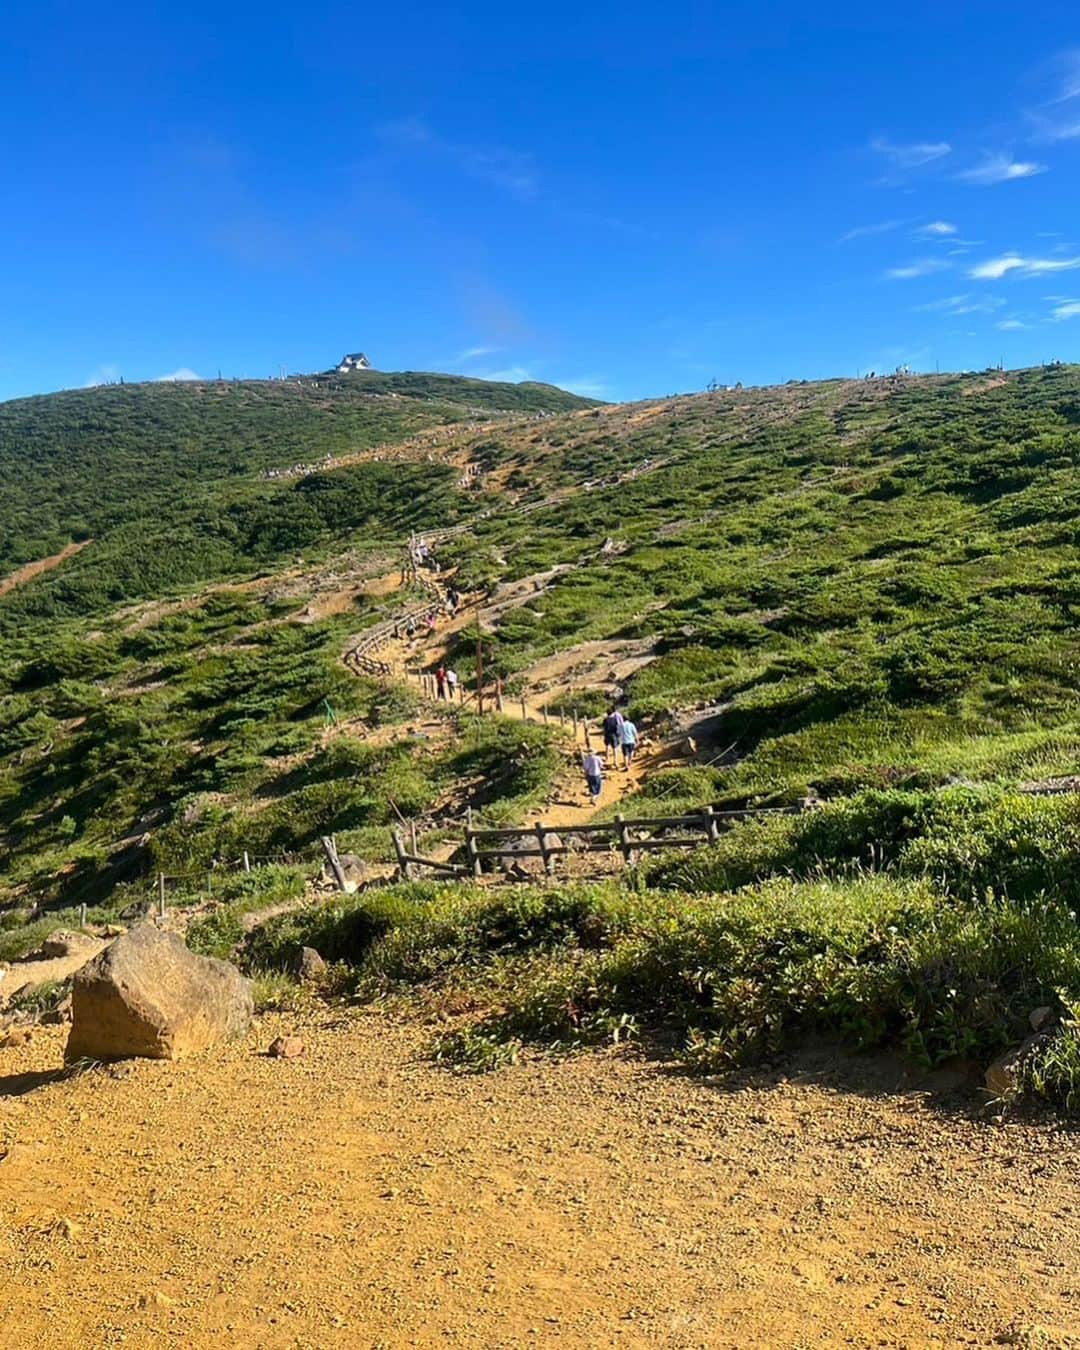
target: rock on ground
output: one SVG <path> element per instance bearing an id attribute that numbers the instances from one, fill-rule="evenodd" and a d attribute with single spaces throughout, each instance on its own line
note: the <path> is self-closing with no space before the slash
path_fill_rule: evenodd
<path id="1" fill-rule="evenodd" d="M 70 1061 L 82 1058 L 103 1060 L 133 1057 L 179 1059 L 246 1031 L 253 1016 L 251 985 L 230 963 L 192 954 L 178 936 L 142 923 L 120 937 L 75 976 L 72 988 L 72 1026 L 65 1057 Z"/>

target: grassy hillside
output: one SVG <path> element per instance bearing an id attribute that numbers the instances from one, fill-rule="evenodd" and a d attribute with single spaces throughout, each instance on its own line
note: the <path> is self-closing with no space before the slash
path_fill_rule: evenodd
<path id="1" fill-rule="evenodd" d="M 448 376 L 370 373 L 279 381 L 214 381 L 110 386 L 0 403 L 0 572 L 53 553 L 71 541 L 93 537 L 95 560 L 84 559 L 73 572 L 87 581 L 78 596 L 57 601 L 69 613 L 87 609 L 93 596 L 112 599 L 158 594 L 169 585 L 220 576 L 291 549 L 306 547 L 326 533 L 302 505 L 259 477 L 262 471 L 396 442 L 436 426 L 515 414 L 534 414 L 587 406 L 590 402 L 548 386 L 497 384 Z M 278 520 L 295 518 L 294 528 L 263 529 L 267 509 Z M 342 528 L 358 523 L 346 516 Z"/>
<path id="2" fill-rule="evenodd" d="M 538 689 L 537 663 L 555 654 L 580 665 L 583 706 L 618 696 L 655 741 L 697 742 L 695 761 L 654 771 L 625 809 L 790 802 L 811 790 L 831 805 L 809 824 L 738 830 L 698 860 L 662 860 L 638 880 L 663 898 L 640 905 L 618 888 L 580 902 L 591 926 L 615 925 L 594 962 L 561 927 L 552 967 L 538 919 L 516 965 L 497 954 L 493 1019 L 446 1053 L 469 1062 L 533 1040 L 575 1040 L 668 1016 L 685 1030 L 688 1058 L 706 1068 L 766 1052 L 791 1031 L 819 1025 L 869 1045 L 898 1036 L 931 1063 L 966 1048 L 985 1054 L 1020 1031 L 1031 1002 L 1080 1003 L 1074 925 L 1080 822 L 1073 802 L 1034 801 L 1017 790 L 1025 780 L 1076 774 L 1080 757 L 1076 614 L 1080 598 L 1080 369 L 740 389 L 619 407 L 564 403 L 543 388 L 448 385 L 441 377 L 354 375 L 325 388 L 215 385 L 60 396 L 49 417 L 99 407 L 98 422 L 49 435 L 32 468 L 58 521 L 69 469 L 94 546 L 0 600 L 0 888 L 16 926 L 34 902 L 57 913 L 82 900 L 113 914 L 156 867 L 198 870 L 241 849 L 309 855 L 327 829 L 375 857 L 396 814 L 423 820 L 462 782 L 488 782 L 495 816 L 516 819 L 550 784 L 558 758 L 543 727 L 505 731 L 461 717 L 439 748 L 408 734 L 412 695 L 347 673 L 339 660 L 346 638 L 403 603 L 378 592 L 299 623 L 321 560 L 353 577 L 389 571 L 409 530 L 471 521 L 438 550 L 485 613 L 487 667 L 511 689 Z M 397 440 L 441 425 L 419 453 L 267 481 L 258 470 Z M 441 953 L 455 925 L 487 924 L 481 897 L 446 892 L 446 914 L 429 934 L 397 909 L 381 930 Z M 358 920 L 343 914 L 344 938 L 319 911 L 302 931 L 340 947 L 366 980 L 368 951 L 346 952 Z M 37 554 L 71 537 L 60 532 L 23 541 L 11 560 Z M 134 466 L 159 460 L 171 489 L 148 488 Z M 497 419 L 473 411 L 485 398 L 526 400 Z M 204 588 L 209 579 L 260 573 L 257 588 Z M 227 915 L 204 937 L 209 950 L 240 932 Z M 716 963 L 707 996 L 687 974 L 693 961 Z M 618 683 L 609 674 L 616 643 L 636 656 Z M 104 463 L 132 488 L 130 499 L 104 492 Z M 1080 1071 L 1069 1059 L 1051 1096 L 1067 1097 Z M 567 1008 L 580 1008 L 593 1031 L 556 1024 Z M 351 726 L 327 735 L 326 700 Z M 125 602 L 167 594 L 190 598 L 147 608 Z"/>

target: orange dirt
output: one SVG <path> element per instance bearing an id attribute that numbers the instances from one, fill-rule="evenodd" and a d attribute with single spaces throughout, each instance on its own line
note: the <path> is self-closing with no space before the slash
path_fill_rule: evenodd
<path id="1" fill-rule="evenodd" d="M 71 543 L 54 555 L 24 565 L 0 581 L 0 598 L 42 573 L 55 569 L 68 559 L 80 552 L 94 541 L 89 539 L 75 543 Z"/>
<path id="2" fill-rule="evenodd" d="M 889 1068 L 867 1064 L 849 1079 L 825 1053 L 765 1078 L 720 1085 L 688 1079 L 626 1051 L 520 1064 L 486 1077 L 456 1077 L 422 1060 L 430 1031 L 373 1014 L 350 1017 L 325 1011 L 263 1018 L 247 1040 L 178 1065 L 142 1061 L 49 1083 L 61 1060 L 62 1028 L 40 1029 L 29 1046 L 0 1053 L 0 1342 L 26 1350 L 73 1346 L 340 1348 L 407 1346 L 740 1347 L 1075 1345 L 1080 1316 L 1080 1213 L 1074 1182 L 1080 1155 L 1075 1135 L 1043 1125 L 994 1124 L 941 1113 Z M 297 1060 L 272 1060 L 261 1053 L 278 1034 L 301 1034 L 308 1052 Z"/>

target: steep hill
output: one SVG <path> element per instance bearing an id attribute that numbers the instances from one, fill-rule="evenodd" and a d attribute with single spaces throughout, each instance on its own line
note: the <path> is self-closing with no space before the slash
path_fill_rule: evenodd
<path id="1" fill-rule="evenodd" d="M 593 403 L 549 386 L 499 384 L 443 375 L 368 373 L 296 378 L 280 381 L 217 381 L 120 385 L 72 391 L 0 404 L 0 573 L 53 554 L 71 542 L 94 538 L 94 557 L 69 570 L 76 594 L 60 586 L 55 605 L 73 613 L 123 598 L 155 595 L 169 586 L 217 577 L 325 537 L 325 524 L 282 495 L 266 472 L 403 440 L 437 427 L 548 413 L 589 406 Z M 266 532 L 266 506 L 278 524 Z"/>

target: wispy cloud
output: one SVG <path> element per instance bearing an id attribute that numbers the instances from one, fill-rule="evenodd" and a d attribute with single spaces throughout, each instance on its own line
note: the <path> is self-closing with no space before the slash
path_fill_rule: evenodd
<path id="1" fill-rule="evenodd" d="M 197 381 L 202 378 L 199 374 L 190 368 L 186 367 L 181 367 L 170 373 L 156 377 L 154 382 L 174 382 Z"/>
<path id="2" fill-rule="evenodd" d="M 957 234 L 958 228 L 955 224 L 942 220 L 935 220 L 920 226 L 917 232 L 928 237 L 945 238 Z"/>
<path id="3" fill-rule="evenodd" d="M 84 387 L 89 388 L 115 383 L 120 379 L 121 373 L 118 366 L 109 362 L 98 366 L 85 382 Z"/>
<path id="4" fill-rule="evenodd" d="M 1007 318 L 1000 321 L 995 325 L 998 330 L 1003 331 L 1014 331 L 1027 329 L 1030 325 L 1016 318 Z"/>
<path id="5" fill-rule="evenodd" d="M 968 293 L 945 297 L 917 306 L 915 312 L 936 312 L 956 316 L 978 313 L 991 313 L 1003 306 L 1007 302 L 997 297 L 982 296 L 977 298 Z"/>
<path id="6" fill-rule="evenodd" d="M 409 117 L 385 124 L 376 129 L 377 136 L 383 143 L 403 151 L 422 152 L 438 156 L 451 163 L 467 176 L 486 182 L 522 200 L 534 198 L 538 193 L 539 175 L 533 156 L 529 153 L 498 145 L 480 145 L 460 142 L 438 135 L 419 117 Z"/>
<path id="7" fill-rule="evenodd" d="M 498 353 L 501 349 L 496 346 L 475 346 L 462 350 L 452 358 L 452 364 L 463 364 Z"/>
<path id="8" fill-rule="evenodd" d="M 886 157 L 896 168 L 908 170 L 920 167 L 941 159 L 951 153 L 952 146 L 946 141 L 934 142 L 894 143 L 878 136 L 871 141 L 869 148 Z"/>
<path id="9" fill-rule="evenodd" d="M 1067 301 L 1056 306 L 1052 312 L 1052 317 L 1054 321 L 1061 321 L 1070 319 L 1080 317 L 1080 301 Z"/>
<path id="10" fill-rule="evenodd" d="M 1053 142 L 1080 138 L 1080 50 L 1072 49 L 1058 54 L 1044 69 L 1044 78 L 1048 73 L 1051 92 L 1043 102 L 1028 112 L 1028 118 L 1034 126 L 1036 136 L 1041 140 Z"/>
<path id="11" fill-rule="evenodd" d="M 884 275 L 886 279 L 895 280 L 910 280 L 933 274 L 948 269 L 950 264 L 940 259 L 934 258 L 926 258 L 916 260 L 908 264 L 887 269 Z"/>
<path id="12" fill-rule="evenodd" d="M 1074 270 L 1080 267 L 1080 257 L 1047 259 L 1027 257 L 1016 253 L 1009 253 L 976 265 L 967 273 L 971 278 L 979 280 L 999 280 L 1008 275 L 1024 277 L 1032 277 Z"/>
<path id="13" fill-rule="evenodd" d="M 1032 161 L 1017 161 L 1010 152 L 986 153 L 981 163 L 955 175 L 958 180 L 974 186 L 988 186 L 1032 177 L 1047 171 L 1046 165 Z"/>
<path id="14" fill-rule="evenodd" d="M 890 220 L 877 223 L 860 226 L 849 230 L 839 238 L 837 242 L 844 243 L 860 238 L 878 235 L 894 231 L 902 227 L 906 223 L 901 220 Z"/>
<path id="15" fill-rule="evenodd" d="M 511 367 L 473 372 L 472 377 L 478 379 L 495 382 L 515 383 L 534 380 L 535 376 L 530 368 L 522 365 L 509 366 Z"/>
<path id="16" fill-rule="evenodd" d="M 567 379 L 560 379 L 553 381 L 557 386 L 570 392 L 585 397 L 599 399 L 608 399 L 611 391 L 605 377 L 598 375 L 586 375 Z"/>

